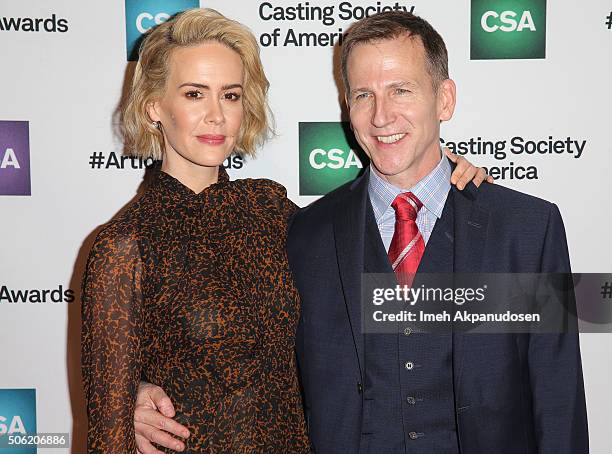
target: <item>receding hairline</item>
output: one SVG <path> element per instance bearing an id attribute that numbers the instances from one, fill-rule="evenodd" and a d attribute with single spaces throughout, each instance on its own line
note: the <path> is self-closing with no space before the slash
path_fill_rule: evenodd
<path id="1" fill-rule="evenodd" d="M 412 41 L 417 40 L 423 52 L 425 59 L 427 59 L 427 51 L 425 45 L 421 36 L 412 32 L 408 30 L 402 30 L 396 34 L 392 36 L 380 38 L 375 38 L 365 41 L 361 41 L 354 43 L 348 51 L 346 58 L 347 64 L 349 59 L 355 48 L 371 45 L 375 46 L 381 43 L 392 41 L 400 39 L 408 39 Z"/>
<path id="2" fill-rule="evenodd" d="M 357 42 L 352 45 L 346 56 L 346 80 L 348 85 L 349 69 L 349 62 L 355 49 L 366 46 L 375 46 L 379 44 L 400 39 L 418 43 L 417 45 L 420 50 L 424 67 L 434 83 L 434 87 L 440 85 L 444 79 L 436 78 L 436 71 L 432 68 L 424 42 L 421 36 L 409 30 L 401 30 L 395 35 L 389 37 L 379 38 L 374 38 L 370 40 Z M 354 89 L 349 86 L 345 87 L 347 96 L 352 92 L 360 90 L 358 89 Z M 403 83 L 410 83 L 408 80 Z"/>
<path id="3" fill-rule="evenodd" d="M 341 53 L 341 72 L 344 85 L 346 90 L 350 89 L 347 78 L 347 60 L 355 46 L 380 40 L 394 39 L 402 35 L 415 36 L 421 36 L 421 42 L 425 48 L 426 68 L 431 77 L 432 83 L 436 91 L 444 80 L 449 78 L 448 67 L 448 52 L 443 38 L 431 24 L 424 19 L 411 13 L 405 12 L 391 12 L 378 13 L 358 21 L 351 25 L 345 33 Z"/>

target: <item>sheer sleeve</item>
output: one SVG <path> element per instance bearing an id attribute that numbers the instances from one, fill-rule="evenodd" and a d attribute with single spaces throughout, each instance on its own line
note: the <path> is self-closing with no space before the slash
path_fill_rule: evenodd
<path id="1" fill-rule="evenodd" d="M 133 417 L 137 388 L 141 372 L 141 340 L 143 320 L 141 286 L 142 266 L 137 241 L 112 224 L 99 234 L 90 253 L 83 283 L 82 314 L 82 369 L 89 423 L 88 436 L 88 453 L 136 453 Z"/>
<path id="2" fill-rule="evenodd" d="M 253 180 L 257 183 L 255 194 L 257 194 L 261 204 L 277 211 L 279 211 L 286 223 L 298 209 L 298 206 L 287 197 L 287 189 L 282 185 L 274 181 L 265 179 L 261 179 L 257 180 Z"/>

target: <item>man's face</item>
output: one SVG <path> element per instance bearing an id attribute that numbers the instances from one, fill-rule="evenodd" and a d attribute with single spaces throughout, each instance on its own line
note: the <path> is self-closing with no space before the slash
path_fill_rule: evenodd
<path id="1" fill-rule="evenodd" d="M 440 159 L 439 142 L 440 121 L 449 120 L 453 114 L 455 102 L 455 84 L 450 80 L 441 81 L 436 92 L 426 65 L 426 55 L 421 39 L 404 35 L 397 38 L 358 45 L 353 48 L 347 61 L 347 72 L 350 89 L 347 98 L 351 121 L 357 140 L 380 175 L 392 184 L 402 188 L 409 188 L 425 176 L 436 166 Z"/>

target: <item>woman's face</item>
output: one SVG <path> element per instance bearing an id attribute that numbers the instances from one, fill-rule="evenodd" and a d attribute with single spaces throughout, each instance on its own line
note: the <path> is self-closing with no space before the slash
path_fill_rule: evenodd
<path id="1" fill-rule="evenodd" d="M 216 168 L 233 152 L 240 129 L 243 115 L 242 93 L 244 80 L 242 59 L 235 51 L 217 42 L 208 42 L 199 45 L 176 49 L 171 53 L 169 73 L 163 97 L 150 105 L 147 111 L 152 120 L 161 122 L 165 143 L 164 164 Z"/>

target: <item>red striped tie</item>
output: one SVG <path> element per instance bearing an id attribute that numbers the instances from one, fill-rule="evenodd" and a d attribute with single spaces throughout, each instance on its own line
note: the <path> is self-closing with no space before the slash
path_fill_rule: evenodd
<path id="1" fill-rule="evenodd" d="M 396 214 L 395 229 L 388 253 L 388 256 L 399 283 L 403 285 L 411 285 L 413 276 L 417 270 L 425 249 L 425 244 L 417 226 L 416 222 L 418 210 L 423 206 L 420 200 L 411 192 L 398 194 L 392 204 Z"/>

